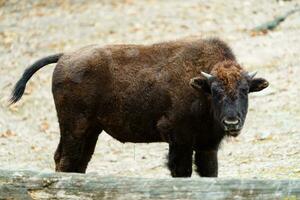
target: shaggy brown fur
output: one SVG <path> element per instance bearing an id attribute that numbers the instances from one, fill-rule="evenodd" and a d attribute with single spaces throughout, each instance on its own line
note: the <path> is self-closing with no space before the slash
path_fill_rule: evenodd
<path id="1" fill-rule="evenodd" d="M 213 75 L 217 77 L 217 79 L 221 81 L 225 87 L 225 88 L 229 94 L 233 95 L 236 91 L 236 86 L 242 78 L 242 74 L 245 73 L 245 72 L 238 63 L 235 62 L 237 61 L 227 60 L 226 60 L 215 65 L 212 70 L 211 73 Z"/>
<path id="2" fill-rule="evenodd" d="M 88 163 L 94 151 L 97 139 L 102 130 L 121 142 L 166 142 L 170 143 L 169 166 L 172 176 L 191 176 L 193 150 L 197 151 L 196 162 L 200 176 L 217 176 L 217 151 L 220 143 L 225 134 L 216 122 L 212 110 L 211 96 L 208 94 L 210 89 L 202 89 L 196 90 L 189 84 L 191 79 L 200 76 L 201 71 L 214 75 L 231 94 L 236 89 L 239 82 L 248 82 L 247 78 L 242 76 L 243 70 L 236 62 L 235 57 L 229 47 L 223 42 L 217 39 L 200 40 L 167 42 L 150 45 L 116 45 L 104 46 L 91 45 L 70 53 L 58 54 L 40 60 L 27 69 L 17 84 L 11 101 L 16 102 L 23 94 L 26 83 L 33 74 L 43 66 L 50 63 L 57 62 L 53 75 L 52 89 L 61 132 L 61 138 L 55 154 L 56 170 L 68 172 L 85 172 Z"/>

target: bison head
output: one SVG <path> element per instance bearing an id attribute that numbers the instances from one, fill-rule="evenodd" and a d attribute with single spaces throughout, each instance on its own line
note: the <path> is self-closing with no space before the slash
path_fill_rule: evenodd
<path id="1" fill-rule="evenodd" d="M 227 135 L 236 137 L 240 132 L 244 124 L 248 108 L 248 93 L 260 91 L 269 86 L 268 81 L 262 78 L 253 78 L 257 73 L 247 73 L 235 62 L 230 61 L 226 61 L 216 64 L 210 74 L 201 71 L 202 76 L 191 79 L 190 83 L 192 87 L 196 89 L 206 93 L 210 96 L 212 112 L 215 119 L 219 125 L 224 131 Z"/>

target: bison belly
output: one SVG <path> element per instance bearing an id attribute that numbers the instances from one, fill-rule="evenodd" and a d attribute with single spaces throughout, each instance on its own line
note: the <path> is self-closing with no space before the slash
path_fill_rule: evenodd
<path id="1" fill-rule="evenodd" d="M 159 142 L 163 140 L 157 128 L 157 121 L 164 115 L 165 115 L 171 104 L 167 91 L 163 89 L 154 83 L 144 82 L 140 82 L 139 87 L 130 88 L 117 94 L 115 99 L 117 99 L 111 109 L 103 115 L 98 117 L 98 118 L 104 129 L 109 135 L 122 142 Z"/>

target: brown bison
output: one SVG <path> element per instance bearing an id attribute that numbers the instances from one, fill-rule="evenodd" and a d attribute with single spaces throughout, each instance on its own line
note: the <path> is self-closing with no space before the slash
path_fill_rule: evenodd
<path id="1" fill-rule="evenodd" d="M 62 53 L 42 58 L 26 69 L 23 75 L 16 85 L 10 102 L 14 103 L 20 99 L 23 93 L 27 82 L 35 72 L 44 66 L 51 63 L 57 63 L 53 75 L 52 89 L 60 127 L 61 134 L 60 141 L 55 154 L 56 171 L 84 173 L 94 151 L 98 136 L 103 130 L 113 137 L 121 142 L 145 143 L 154 142 L 169 142 L 168 166 L 173 177 L 189 177 L 192 173 L 192 155 L 195 150 L 195 162 L 199 176 L 213 177 L 218 175 L 218 165 L 217 154 L 220 143 L 225 136 L 238 136 L 243 126 L 247 112 L 248 102 L 248 93 L 262 90 L 268 86 L 268 82 L 262 78 L 254 78 L 255 73 L 248 73 L 238 64 L 232 51 L 225 43 L 218 39 L 197 40 L 165 42 L 151 45 L 134 45 L 88 46 L 71 53 Z"/>

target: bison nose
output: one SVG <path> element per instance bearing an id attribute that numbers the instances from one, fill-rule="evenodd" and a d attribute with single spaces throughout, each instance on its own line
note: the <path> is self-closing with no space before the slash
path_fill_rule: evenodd
<path id="1" fill-rule="evenodd" d="M 223 121 L 224 127 L 226 131 L 236 130 L 239 129 L 240 119 L 238 118 L 224 118 Z"/>
<path id="2" fill-rule="evenodd" d="M 229 119 L 225 118 L 223 121 L 224 125 L 238 125 L 240 121 L 238 118 L 233 119 Z"/>

